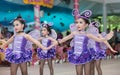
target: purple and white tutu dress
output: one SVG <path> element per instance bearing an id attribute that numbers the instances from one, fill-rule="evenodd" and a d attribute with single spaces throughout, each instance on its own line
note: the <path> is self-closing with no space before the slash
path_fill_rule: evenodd
<path id="1" fill-rule="evenodd" d="M 12 44 L 12 47 L 11 48 L 7 48 L 6 51 L 5 55 L 7 56 L 5 58 L 8 62 L 17 64 L 29 61 L 32 59 L 32 52 L 30 46 L 29 47 L 27 39 L 23 36 L 16 36 L 15 35 L 14 40 Z"/>
<path id="2" fill-rule="evenodd" d="M 92 54 L 93 59 L 96 60 L 102 59 L 106 57 L 106 50 L 102 48 L 101 47 L 100 45 L 101 43 L 93 41 L 95 42 L 95 46 L 94 44 L 93 47 L 89 48 L 93 53 Z M 105 44 L 104 43 L 104 45 L 105 45 Z"/>
<path id="3" fill-rule="evenodd" d="M 55 57 L 56 53 L 55 48 L 53 48 L 49 50 L 43 50 L 40 48 L 39 47 L 37 51 L 39 59 L 50 59 Z M 43 38 L 41 41 L 43 46 L 47 47 L 51 45 L 51 40 L 50 40 L 47 38 Z"/>
<path id="4" fill-rule="evenodd" d="M 72 50 L 69 50 L 68 55 L 68 61 L 71 63 L 76 64 L 74 65 L 84 64 L 91 61 L 92 60 L 92 56 L 90 51 L 89 51 L 87 47 L 88 41 L 88 37 L 86 35 L 82 34 L 76 34 L 78 35 L 74 35 L 73 42 L 73 46 Z"/>
<path id="5" fill-rule="evenodd" d="M 95 60 L 104 59 L 106 56 L 106 50 L 107 48 L 105 44 L 101 42 L 97 42 L 91 39 L 90 38 L 88 44 L 88 48 L 89 48 L 92 55 L 93 60 Z M 93 32 L 89 32 L 91 33 L 95 36 L 97 37 L 98 33 L 99 34 L 97 30 L 96 32 L 94 31 Z M 105 35 L 103 36 L 102 34 L 103 38 Z M 92 29 L 94 30 L 96 29 Z"/>

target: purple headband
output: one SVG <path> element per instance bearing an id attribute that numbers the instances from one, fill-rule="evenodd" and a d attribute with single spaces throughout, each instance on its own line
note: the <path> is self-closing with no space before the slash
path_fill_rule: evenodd
<path id="1" fill-rule="evenodd" d="M 90 24 L 98 28 L 100 25 L 100 23 L 98 22 L 93 22 Z"/>
<path id="2" fill-rule="evenodd" d="M 72 14 L 74 16 L 78 16 L 78 18 L 83 18 L 88 20 L 91 15 L 92 15 L 92 11 L 91 10 L 87 10 L 83 11 L 80 15 L 79 12 L 77 9 L 73 9 Z"/>
<path id="3" fill-rule="evenodd" d="M 50 23 L 42 23 L 42 27 L 51 27 L 53 24 L 53 22 L 48 22 Z"/>

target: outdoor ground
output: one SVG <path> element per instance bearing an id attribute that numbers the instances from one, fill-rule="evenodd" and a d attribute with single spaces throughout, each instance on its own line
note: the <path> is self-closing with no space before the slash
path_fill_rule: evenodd
<path id="1" fill-rule="evenodd" d="M 102 61 L 102 65 L 103 75 L 120 75 L 120 59 L 110 59 L 108 60 L 104 60 Z M 57 64 L 54 64 L 54 75 L 76 75 L 75 72 L 75 70 L 74 65 L 67 63 L 61 63 Z M 28 72 L 29 74 L 27 75 L 39 75 L 39 66 L 37 65 L 33 66 L 28 67 Z M 8 67 L 2 67 L 1 65 L 0 70 L 0 75 L 10 75 L 10 68 Z M 49 75 L 49 70 L 47 65 L 45 65 L 44 71 L 44 75 Z M 18 74 L 16 75 L 21 75 L 21 72 L 19 68 L 18 70 Z M 97 73 L 95 74 L 97 75 Z"/>

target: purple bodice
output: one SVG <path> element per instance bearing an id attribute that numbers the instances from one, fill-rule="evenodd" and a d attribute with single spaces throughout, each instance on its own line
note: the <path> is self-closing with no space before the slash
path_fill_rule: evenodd
<path id="1" fill-rule="evenodd" d="M 42 45 L 46 47 L 50 46 L 51 42 L 48 38 L 43 38 L 41 41 Z"/>
<path id="2" fill-rule="evenodd" d="M 26 40 L 23 36 L 15 36 L 14 39 L 14 41 L 12 45 L 13 52 L 19 52 L 19 53 L 23 51 L 21 50 L 25 50 Z"/>
<path id="3" fill-rule="evenodd" d="M 15 35 L 14 40 L 12 47 L 14 53 L 15 52 L 21 53 L 23 49 L 24 51 L 26 48 L 27 40 L 22 36 L 16 36 Z"/>
<path id="4" fill-rule="evenodd" d="M 74 53 L 76 54 L 80 54 L 84 51 L 82 50 L 87 50 L 88 37 L 85 37 L 87 36 L 82 34 L 78 34 L 74 36 L 74 41 L 73 39 L 74 43 Z"/>
<path id="5" fill-rule="evenodd" d="M 50 40 L 47 38 L 43 38 L 41 41 L 42 45 L 46 47 L 47 47 L 51 45 L 51 40 Z M 48 52 L 48 50 L 47 50 L 43 50 L 41 51 Z"/>

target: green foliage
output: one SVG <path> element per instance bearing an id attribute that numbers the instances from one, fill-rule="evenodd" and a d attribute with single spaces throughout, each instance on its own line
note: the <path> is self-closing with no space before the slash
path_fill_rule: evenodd
<path id="1" fill-rule="evenodd" d="M 112 27 L 115 27 L 113 28 L 118 27 L 120 26 L 120 16 L 114 16 L 116 15 L 112 16 L 108 16 L 107 19 L 108 25 L 112 25 Z"/>
<path id="2" fill-rule="evenodd" d="M 111 16 L 107 16 L 107 28 L 111 30 L 116 29 L 114 28 L 120 29 L 120 16 L 112 15 Z M 103 17 L 101 16 L 99 16 L 95 18 L 92 20 L 100 22 L 101 26 L 100 25 L 100 30 L 103 31 L 103 26 L 104 28 L 103 23 Z"/>

